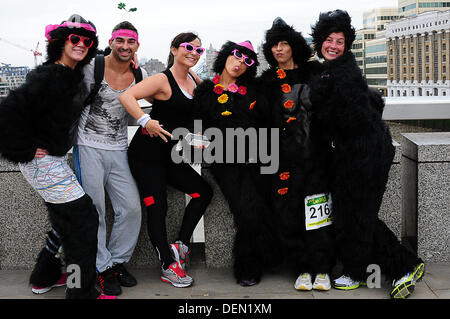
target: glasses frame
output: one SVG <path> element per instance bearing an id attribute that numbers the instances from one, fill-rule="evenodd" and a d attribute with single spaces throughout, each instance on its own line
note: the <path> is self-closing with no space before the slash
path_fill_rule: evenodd
<path id="1" fill-rule="evenodd" d="M 84 46 L 88 49 L 92 46 L 94 42 L 91 38 L 75 34 L 71 34 L 67 37 L 69 41 L 73 46 L 74 46 L 78 45 L 81 41 L 82 42 Z M 79 38 L 78 42 L 74 43 L 71 38 L 73 36 L 75 36 Z M 86 45 L 85 40 L 87 39 L 91 41 L 91 42 L 89 46 Z"/>
<path id="2" fill-rule="evenodd" d="M 243 58 L 244 63 L 249 67 L 253 65 L 255 62 L 254 60 L 249 57 L 245 55 L 237 49 L 234 49 L 232 52 L 235 58 L 239 60 Z M 241 55 L 240 58 L 237 54 L 237 51 Z M 250 60 L 250 62 L 247 62 L 247 60 Z"/>
<path id="3" fill-rule="evenodd" d="M 190 43 L 185 42 L 178 45 L 184 47 L 184 49 L 188 52 L 193 52 L 193 51 L 200 56 L 205 52 L 205 49 L 202 47 L 197 47 L 193 45 Z M 192 49 L 188 49 L 188 46 L 192 47 Z M 202 52 L 198 52 L 199 48 L 201 51 Z"/>

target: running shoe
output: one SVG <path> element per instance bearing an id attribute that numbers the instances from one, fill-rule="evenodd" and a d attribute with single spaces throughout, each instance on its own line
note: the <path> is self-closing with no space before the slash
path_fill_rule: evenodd
<path id="1" fill-rule="evenodd" d="M 114 268 L 107 268 L 106 270 L 102 272 L 97 274 L 97 283 L 100 289 L 100 290 L 103 294 L 111 296 L 111 295 L 116 296 L 121 294 L 122 292 L 121 286 L 118 279 L 117 274 Z"/>
<path id="2" fill-rule="evenodd" d="M 294 285 L 295 290 L 308 291 L 312 290 L 312 282 L 311 275 L 308 273 L 302 273 L 304 274 L 300 274 L 296 281 Z"/>
<path id="3" fill-rule="evenodd" d="M 51 290 L 52 288 L 59 287 L 66 285 L 67 274 L 65 273 L 63 273 L 58 281 L 54 284 L 50 286 L 46 287 L 40 287 L 36 285 L 33 285 L 31 289 L 33 293 L 38 294 L 43 294 Z"/>
<path id="4" fill-rule="evenodd" d="M 422 264 L 417 265 L 412 273 L 408 273 L 398 280 L 393 282 L 393 289 L 390 294 L 391 298 L 396 299 L 404 299 L 410 296 L 413 292 L 415 288 L 415 284 L 422 279 L 424 271 L 424 263 L 420 263 Z"/>
<path id="5" fill-rule="evenodd" d="M 111 268 L 115 271 L 114 272 L 117 277 L 117 279 L 121 286 L 128 287 L 132 287 L 137 285 L 137 281 L 135 277 L 128 272 L 123 263 L 119 263 L 121 264 L 116 264 Z"/>
<path id="6" fill-rule="evenodd" d="M 329 275 L 326 273 L 321 273 L 316 275 L 315 280 L 312 287 L 314 290 L 318 290 L 327 291 L 331 289 L 331 283 Z"/>
<path id="7" fill-rule="evenodd" d="M 191 252 L 188 247 L 180 241 L 176 241 L 175 243 L 170 245 L 173 256 L 176 261 L 180 261 L 181 265 L 183 269 L 187 269 L 186 268 L 189 262 L 189 256 Z"/>
<path id="8" fill-rule="evenodd" d="M 174 262 L 169 266 L 167 270 L 162 269 L 162 271 L 161 280 L 165 282 L 170 283 L 174 286 L 178 288 L 182 288 L 187 287 L 192 285 L 194 280 L 189 276 L 186 273 L 179 262 Z"/>
<path id="9" fill-rule="evenodd" d="M 333 280 L 333 288 L 343 290 L 351 290 L 359 288 L 361 285 L 365 285 L 365 283 L 363 282 L 358 281 L 354 280 L 348 276 L 344 275 L 342 275 L 342 276 L 338 278 Z"/>

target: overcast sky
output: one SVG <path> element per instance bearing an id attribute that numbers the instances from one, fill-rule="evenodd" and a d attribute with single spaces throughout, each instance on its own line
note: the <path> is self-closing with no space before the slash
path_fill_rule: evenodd
<path id="1" fill-rule="evenodd" d="M 180 32 L 193 31 L 200 35 L 203 46 L 208 48 L 211 43 L 217 50 L 227 40 L 238 42 L 250 39 L 256 48 L 264 38 L 264 32 L 271 27 L 273 20 L 279 16 L 307 37 L 311 31 L 310 26 L 317 20 L 319 13 L 340 8 L 348 11 L 352 18 L 353 24 L 357 29 L 362 28 L 362 16 L 364 12 L 381 7 L 397 7 L 398 0 L 307 0 L 230 0 L 226 1 L 204 0 L 129 0 L 80 0 L 68 2 L 59 0 L 42 0 L 38 1 L 20 0 L 1 0 L 0 13 L 0 37 L 34 50 L 38 41 L 39 48 L 45 58 L 45 44 L 44 29 L 47 24 L 56 24 L 68 18 L 71 14 L 76 13 L 93 22 L 97 28 L 101 49 L 106 46 L 113 27 L 120 21 L 127 20 L 134 24 L 139 32 L 141 46 L 139 50 L 139 57 L 154 58 L 166 62 L 171 40 Z M 34 67 L 34 60 L 32 52 L 20 49 L 0 40 L 0 62 L 9 63 L 15 66 L 24 65 Z M 124 2 L 129 9 L 135 7 L 139 10 L 130 13 L 117 8 L 118 2 Z M 43 62 L 44 57 L 38 61 Z"/>

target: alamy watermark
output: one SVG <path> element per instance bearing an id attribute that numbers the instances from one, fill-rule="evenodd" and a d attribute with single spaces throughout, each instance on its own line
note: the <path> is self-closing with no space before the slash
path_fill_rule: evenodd
<path id="1" fill-rule="evenodd" d="M 279 128 L 248 128 L 244 130 L 243 128 L 226 128 L 224 132 L 218 128 L 212 127 L 205 130 L 203 134 L 210 141 L 207 147 L 200 151 L 194 151 L 193 155 L 190 147 L 186 147 L 188 144 L 185 138 L 190 132 L 185 128 L 177 128 L 173 130 L 172 135 L 174 140 L 182 140 L 183 152 L 181 156 L 179 150 L 175 145 L 172 149 L 171 156 L 174 163 L 188 162 L 193 160 L 194 163 L 225 163 L 229 164 L 244 163 L 261 163 L 260 174 L 273 174 L 277 172 L 279 167 Z M 194 132 L 202 132 L 202 121 L 197 119 L 194 123 Z"/>

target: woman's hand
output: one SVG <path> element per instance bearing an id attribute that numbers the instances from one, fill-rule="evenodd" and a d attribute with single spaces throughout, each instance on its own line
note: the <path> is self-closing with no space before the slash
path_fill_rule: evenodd
<path id="1" fill-rule="evenodd" d="M 135 53 L 131 61 L 132 68 L 137 69 L 139 68 L 139 63 L 137 53 Z"/>
<path id="2" fill-rule="evenodd" d="M 39 148 L 36 149 L 35 158 L 43 158 L 49 154 L 47 150 Z"/>
<path id="3" fill-rule="evenodd" d="M 168 136 L 168 137 L 172 138 L 172 135 L 161 127 L 164 126 L 159 124 L 159 121 L 155 120 L 150 120 L 145 124 L 145 128 L 151 137 L 155 137 L 159 136 L 160 137 L 167 143 L 168 141 L 166 137 L 164 135 Z"/>

